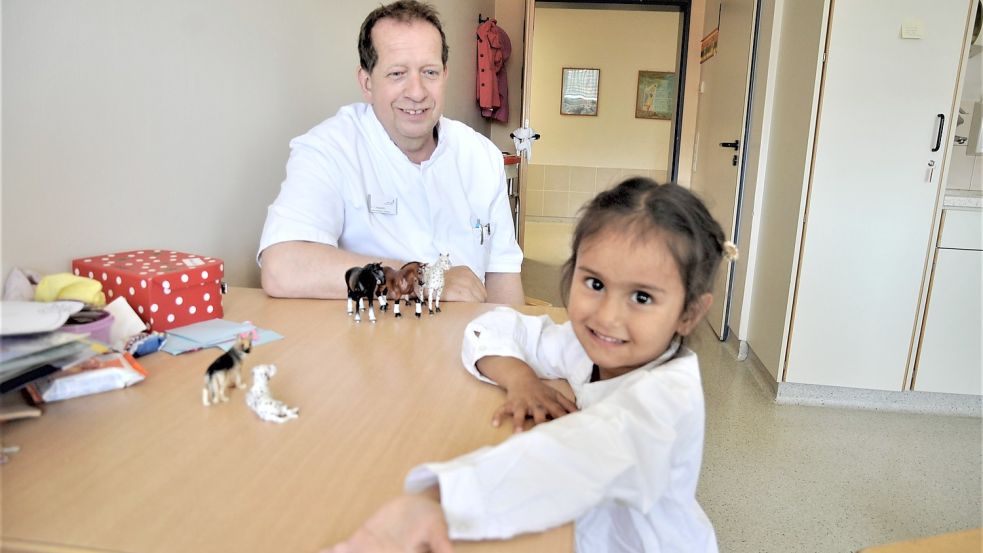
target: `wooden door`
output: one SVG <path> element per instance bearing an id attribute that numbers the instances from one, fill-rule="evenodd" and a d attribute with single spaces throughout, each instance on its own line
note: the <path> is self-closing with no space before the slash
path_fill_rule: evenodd
<path id="1" fill-rule="evenodd" d="M 736 243 L 735 234 L 738 227 L 737 210 L 742 173 L 751 50 L 756 4 L 756 0 L 707 0 L 704 36 L 717 31 L 718 37 L 715 54 L 700 65 L 701 78 L 697 123 L 697 141 L 691 181 L 691 188 L 705 200 L 711 213 L 723 228 L 726 238 Z M 732 279 L 731 263 L 723 263 L 713 288 L 714 302 L 708 315 L 709 324 L 722 340 L 727 339 L 730 283 Z"/>
<path id="2" fill-rule="evenodd" d="M 930 247 L 944 155 L 970 9 L 970 0 L 834 0 L 831 9 L 827 50 L 799 270 L 786 363 L 786 382 L 901 391 L 916 329 L 916 317 Z"/>

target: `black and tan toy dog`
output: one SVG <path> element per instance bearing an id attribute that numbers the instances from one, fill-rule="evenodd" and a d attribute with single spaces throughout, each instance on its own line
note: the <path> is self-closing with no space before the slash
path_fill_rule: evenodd
<path id="1" fill-rule="evenodd" d="M 245 387 L 241 374 L 243 361 L 246 355 L 251 351 L 252 341 L 256 333 L 255 331 L 248 333 L 243 333 L 238 336 L 236 342 L 230 350 L 219 357 L 209 366 L 204 377 L 203 402 L 205 406 L 216 403 L 228 401 L 227 388 L 234 386 L 241 389 Z"/>

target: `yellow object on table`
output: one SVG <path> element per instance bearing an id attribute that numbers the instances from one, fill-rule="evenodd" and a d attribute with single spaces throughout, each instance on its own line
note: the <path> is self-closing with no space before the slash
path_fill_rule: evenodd
<path id="1" fill-rule="evenodd" d="M 106 303 L 105 295 L 102 290 L 102 284 L 98 281 L 90 278 L 74 275 L 70 273 L 58 273 L 43 277 L 38 284 L 35 291 L 35 301 L 49 302 L 59 300 L 77 300 L 96 307 L 103 307 Z"/>

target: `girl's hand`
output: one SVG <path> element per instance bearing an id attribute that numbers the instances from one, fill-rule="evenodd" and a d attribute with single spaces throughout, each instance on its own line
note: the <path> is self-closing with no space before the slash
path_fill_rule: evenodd
<path id="1" fill-rule="evenodd" d="M 349 540 L 322 551 L 321 553 L 407 553 L 416 552 L 453 553 L 447 527 L 440 504 L 433 499 L 419 495 L 404 495 L 388 501 L 359 528 Z"/>
<path id="2" fill-rule="evenodd" d="M 519 433 L 541 423 L 560 417 L 577 410 L 576 404 L 558 391 L 547 385 L 537 377 L 533 376 L 529 378 L 515 379 L 507 389 L 507 398 L 505 403 L 496 410 L 492 418 L 492 425 L 496 427 L 500 426 L 503 419 L 512 418 L 514 433 Z"/>

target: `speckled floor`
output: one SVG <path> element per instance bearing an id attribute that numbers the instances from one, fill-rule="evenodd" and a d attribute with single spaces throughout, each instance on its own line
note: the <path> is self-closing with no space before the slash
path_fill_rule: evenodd
<path id="1" fill-rule="evenodd" d="M 720 343 L 704 323 L 690 339 L 689 345 L 699 353 L 706 397 L 707 422 L 704 464 L 698 498 L 715 526 L 721 553 L 789 553 L 852 552 L 864 547 L 982 526 L 983 420 L 976 418 L 894 413 L 837 408 L 776 405 L 747 362 L 738 362 L 731 345 Z M 535 223 L 526 233 L 526 263 L 523 276 L 527 295 L 551 300 L 558 291 L 559 266 L 568 254 L 570 226 L 559 223 Z"/>
<path id="2" fill-rule="evenodd" d="M 731 347 L 718 341 L 704 323 L 689 343 L 699 354 L 706 396 L 707 422 L 704 462 L 698 498 L 715 526 L 721 552 L 850 552 L 869 546 L 983 526 L 981 511 L 983 456 L 983 421 L 977 418 L 891 413 L 839 408 L 778 405 L 757 381 L 749 362 L 738 362 Z"/>

